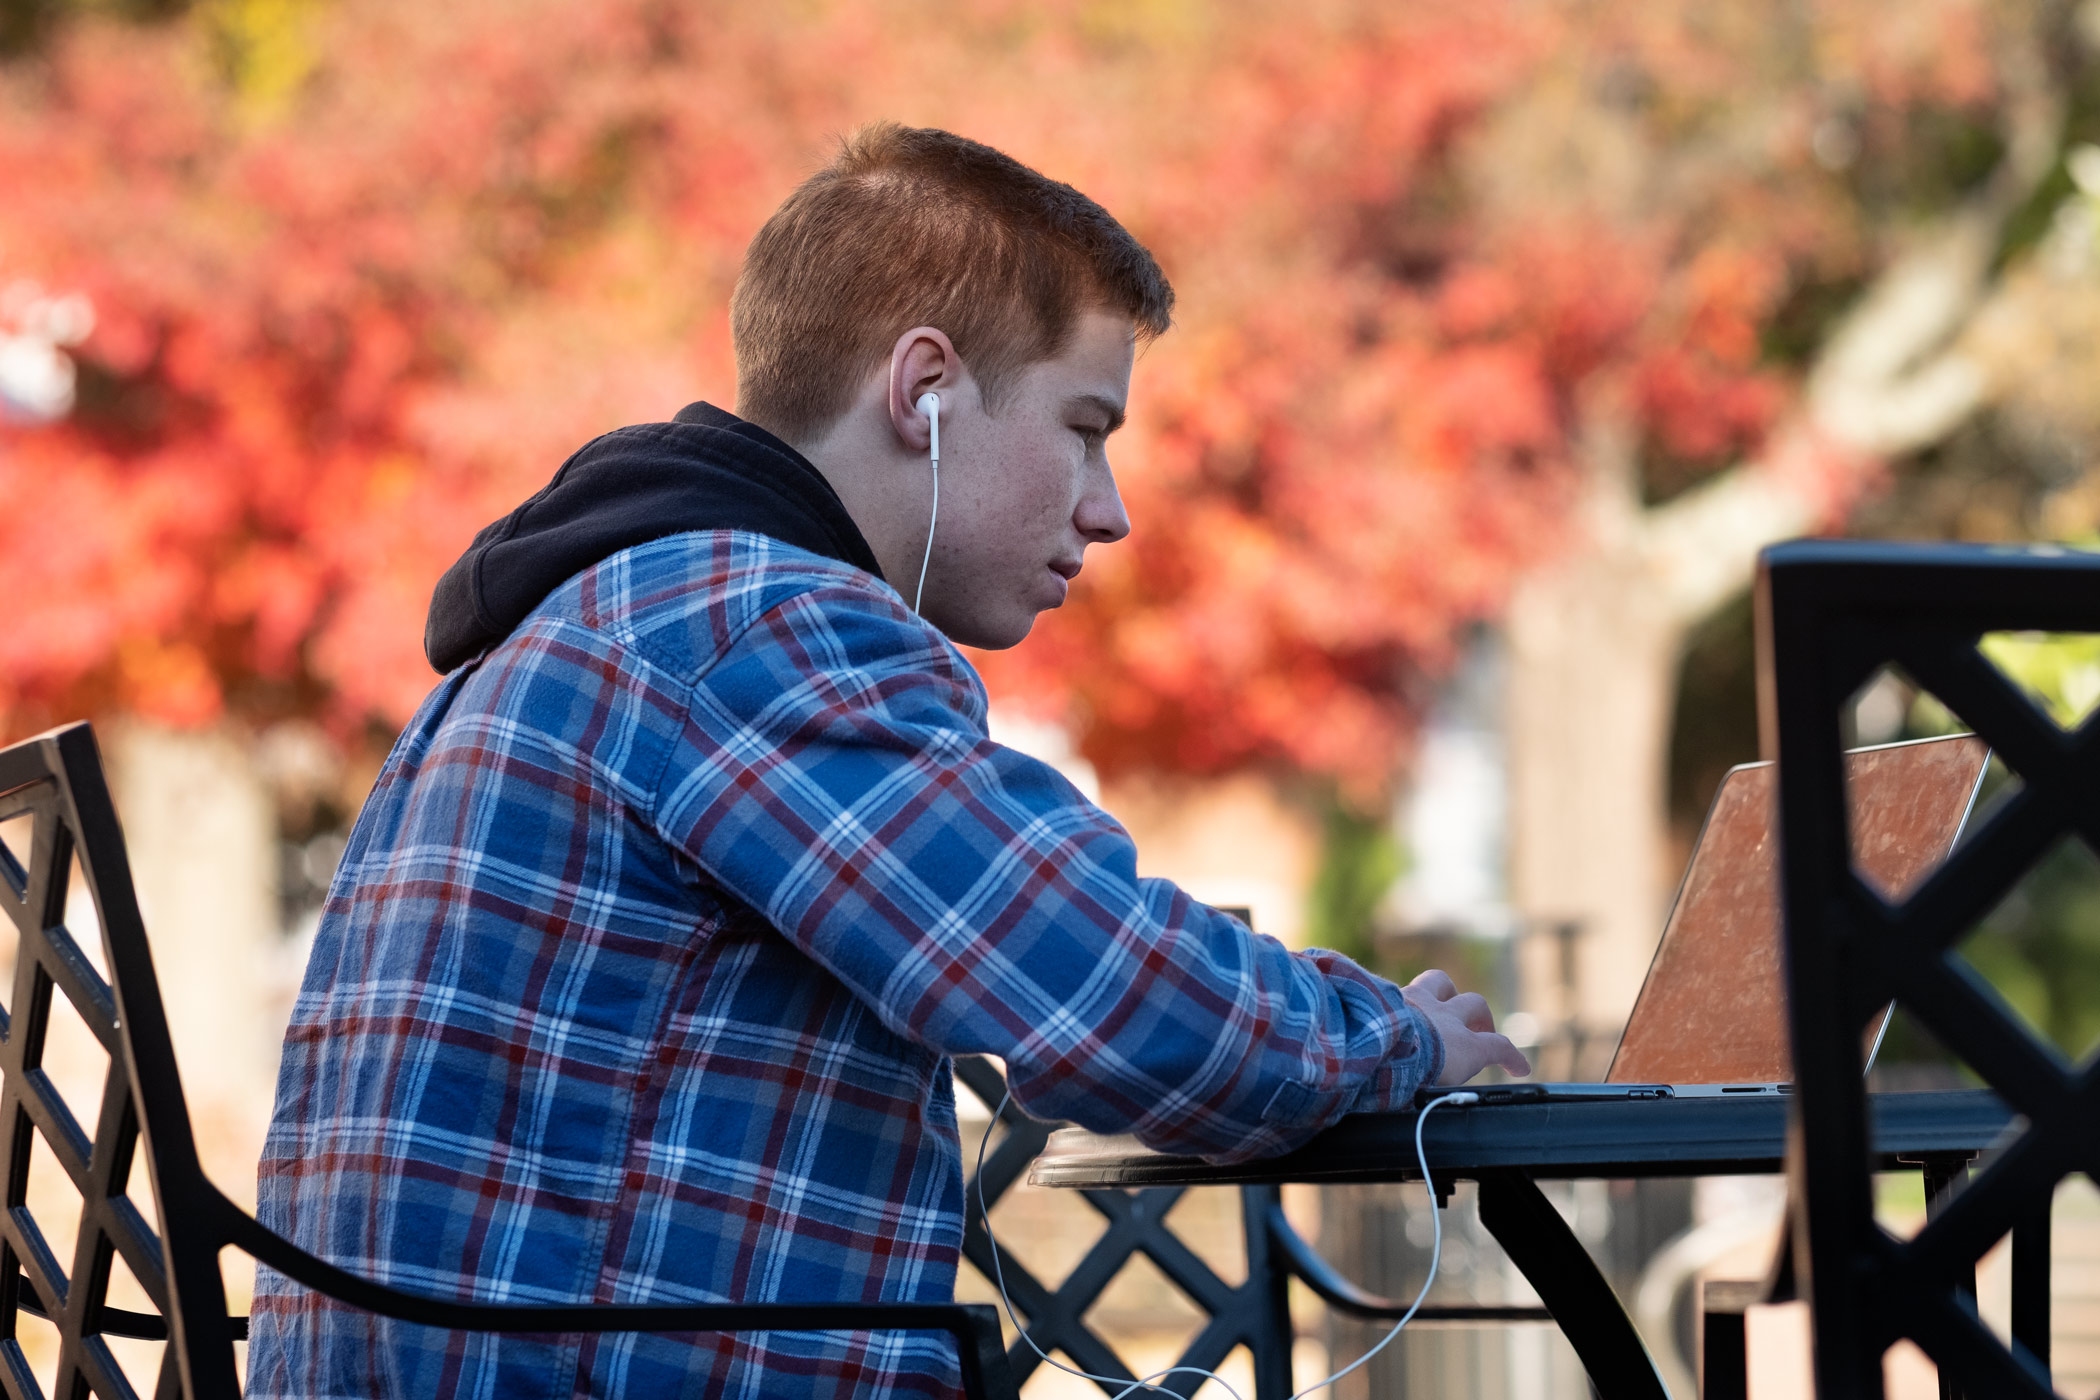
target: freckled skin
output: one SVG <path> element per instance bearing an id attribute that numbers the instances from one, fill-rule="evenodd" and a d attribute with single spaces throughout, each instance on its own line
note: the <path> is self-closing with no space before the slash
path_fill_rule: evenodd
<path id="1" fill-rule="evenodd" d="M 988 411 L 976 382 L 943 333 L 931 327 L 916 327 L 899 338 L 887 363 L 872 372 L 846 413 L 817 439 L 796 444 L 837 488 L 893 586 L 910 602 L 916 590 L 933 496 L 927 424 L 915 405 L 924 392 L 938 393 L 941 403 L 940 509 L 921 611 L 957 642 L 988 648 L 1012 647 L 1027 635 L 1038 612 L 1059 606 L 1089 544 L 1115 543 L 1131 529 L 1107 458 L 1106 439 L 1122 422 L 1134 359 L 1134 327 L 1120 314 L 1083 311 L 1068 344 L 1057 356 L 1023 367 L 1010 381 L 995 413 Z"/>

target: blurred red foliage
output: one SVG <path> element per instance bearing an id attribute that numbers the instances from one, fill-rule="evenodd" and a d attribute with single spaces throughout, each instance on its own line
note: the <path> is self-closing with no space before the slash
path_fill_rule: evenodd
<path id="1" fill-rule="evenodd" d="M 1763 30 L 1691 0 L 1585 5 L 1118 6 L 971 0 L 929 25 L 901 5 L 673 5 L 654 0 L 361 0 L 325 6 L 250 0 L 149 29 L 83 20 L 0 76 L 0 276 L 88 294 L 97 311 L 74 414 L 56 425 L 0 430 L 0 711 L 12 727 L 117 706 L 178 722 L 314 714 L 345 731 L 400 722 L 432 682 L 418 646 L 429 586 L 475 528 L 535 487 L 585 437 L 732 390 L 724 310 L 743 242 L 840 130 L 877 115 L 945 125 L 991 142 L 1095 194 L 1156 249 L 1180 289 L 1183 323 L 1142 360 L 1121 468 L 1137 532 L 1122 550 L 1100 551 L 1069 605 L 1017 651 L 981 659 L 1003 700 L 1073 719 L 1096 763 L 1197 773 L 1269 763 L 1375 790 L 1404 750 L 1420 695 L 1472 621 L 1494 615 L 1515 572 L 1549 552 L 1578 485 L 1575 405 L 1600 384 L 1624 390 L 1650 454 L 1689 480 L 1754 451 L 1795 391 L 1793 367 L 1762 352 L 1768 326 L 1803 280 L 1844 276 L 1864 258 L 1850 194 L 1809 152 L 1832 73 L 1892 102 L 1989 102 L 1990 64 L 1923 41 L 1976 21 L 1968 4 L 1851 0 L 1815 22 L 1836 47 L 1805 67 Z M 275 29 L 230 30 L 227 13 L 274 18 Z"/>

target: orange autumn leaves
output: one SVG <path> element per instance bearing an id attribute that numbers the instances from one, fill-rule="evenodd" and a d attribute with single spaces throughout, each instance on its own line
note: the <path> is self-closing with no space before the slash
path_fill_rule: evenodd
<path id="1" fill-rule="evenodd" d="M 1920 25 L 1974 23 L 1969 6 L 1858 0 L 1814 21 L 1837 37 L 1823 70 L 1796 71 L 1692 4 L 1402 6 L 1335 0 L 1309 6 L 959 2 L 932 28 L 900 4 L 669 5 L 653 0 L 245 0 L 281 10 L 271 44 L 243 47 L 221 4 L 161 26 L 82 20 L 0 74 L 0 276 L 90 295 L 97 313 L 74 415 L 53 425 L 0 427 L 0 709 L 10 729 L 116 706 L 180 722 L 311 714 L 345 731 L 398 724 L 431 683 L 419 642 L 428 588 L 477 527 L 531 491 L 592 433 L 734 394 L 724 310 L 744 241 L 840 131 L 875 116 L 944 125 L 994 143 L 1099 197 L 1157 251 L 1180 291 L 1181 323 L 1139 362 L 1130 428 L 1113 452 L 1137 528 L 1129 544 L 1094 554 L 1071 602 L 1017 651 L 980 659 L 1002 699 L 1073 721 L 1098 765 L 1203 773 L 1257 764 L 1329 776 L 1374 794 L 1404 757 L 1415 714 L 1467 628 L 1498 610 L 1515 575 L 1551 553 L 1580 486 L 1579 403 L 1604 386 L 1631 404 L 1651 453 L 1692 477 L 1753 452 L 1798 387 L 1759 339 L 1798 282 L 1865 259 L 1847 196 L 1807 155 L 1819 85 L 1864 74 L 1906 102 L 1988 102 L 1990 79 L 1913 41 Z M 1897 49 L 1876 48 L 1874 16 L 1900 9 Z"/>

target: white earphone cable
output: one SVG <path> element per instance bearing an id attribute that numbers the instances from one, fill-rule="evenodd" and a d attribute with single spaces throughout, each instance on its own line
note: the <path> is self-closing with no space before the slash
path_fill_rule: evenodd
<path id="1" fill-rule="evenodd" d="M 1441 1208 L 1437 1205 L 1423 1142 L 1423 1127 L 1431 1111 L 1446 1104 L 1477 1104 L 1479 1095 L 1468 1090 L 1444 1094 L 1425 1105 L 1417 1115 L 1414 1137 L 1418 1164 L 1430 1196 L 1433 1245 L 1427 1276 L 1414 1302 L 1378 1343 L 1344 1368 L 1295 1393 L 1289 1400 L 1302 1400 L 1367 1364 L 1396 1338 L 1421 1307 L 1435 1281 L 1441 1257 Z M 992 1254 L 995 1282 L 1010 1323 L 1043 1362 L 1075 1376 L 1105 1384 L 1124 1384 L 1121 1378 L 1095 1375 L 1058 1362 L 1040 1347 L 1019 1322 L 1005 1285 L 999 1245 L 993 1233 L 983 1192 L 983 1165 L 989 1139 L 1011 1099 L 1010 1088 L 994 1109 L 977 1152 L 974 1177 L 978 1210 Z M 1198 1367 L 1172 1366 L 1127 1383 L 1111 1400 L 1121 1400 L 1139 1390 L 1164 1391 L 1156 1382 L 1175 1374 L 1196 1374 L 1216 1382 L 1236 1400 L 1245 1400 L 1224 1378 Z"/>
<path id="2" fill-rule="evenodd" d="M 933 497 L 925 548 L 912 610 L 923 615 L 922 607 L 923 593 L 937 524 L 939 504 L 940 426 L 940 400 L 938 394 L 929 392 L 920 396 L 914 406 L 928 418 L 929 453 L 932 470 Z"/>
<path id="3" fill-rule="evenodd" d="M 926 543 L 913 606 L 915 612 L 919 612 L 931 553 L 938 516 L 939 500 L 939 465 L 937 457 L 932 463 L 933 483 L 933 498 Z"/>

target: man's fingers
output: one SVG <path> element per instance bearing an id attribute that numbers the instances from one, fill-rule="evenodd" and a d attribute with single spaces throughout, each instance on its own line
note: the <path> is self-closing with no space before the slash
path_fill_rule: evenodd
<path id="1" fill-rule="evenodd" d="M 1514 1075 L 1525 1076 L 1532 1071 L 1527 1059 L 1508 1038 L 1498 1033 L 1473 1031 L 1448 1026 L 1444 1031 L 1446 1058 L 1438 1083 L 1445 1086 L 1454 1086 L 1467 1082 L 1489 1065 L 1499 1066 Z"/>
<path id="2" fill-rule="evenodd" d="M 1532 1070 L 1527 1058 L 1523 1055 L 1507 1037 L 1495 1033 L 1491 1038 L 1496 1043 L 1497 1053 L 1492 1061 L 1514 1075 L 1527 1077 Z"/>
<path id="3" fill-rule="evenodd" d="M 1444 971 L 1431 969 L 1420 974 L 1408 984 L 1409 988 L 1426 992 L 1439 1001 L 1449 1000 L 1457 993 L 1455 983 Z"/>
<path id="4" fill-rule="evenodd" d="M 1484 997 L 1476 993 L 1459 993 L 1453 980 L 1441 970 L 1431 969 L 1419 975 L 1403 989 L 1408 1000 L 1434 1025 L 1445 1044 L 1446 1060 L 1440 1083 L 1453 1085 L 1465 1082 L 1489 1065 L 1497 1065 L 1515 1075 L 1529 1075 L 1531 1067 L 1527 1059 L 1507 1037 L 1495 1031 L 1491 1008 Z"/>
<path id="5" fill-rule="evenodd" d="M 1492 1013 L 1484 996 L 1476 993 L 1461 993 L 1449 998 L 1449 1009 L 1459 1017 L 1470 1031 L 1489 1033 L 1495 1031 Z"/>

